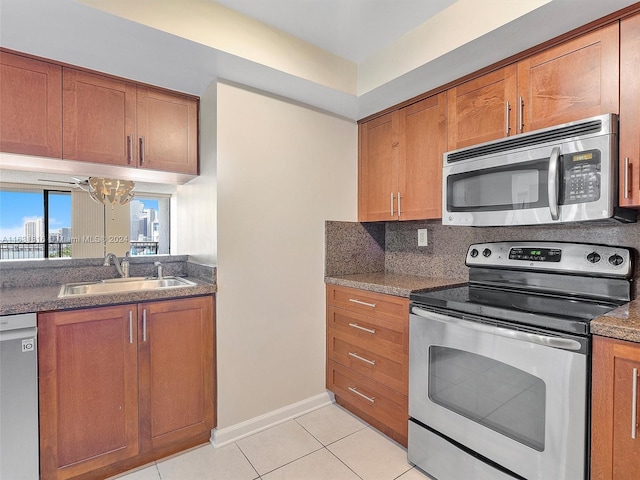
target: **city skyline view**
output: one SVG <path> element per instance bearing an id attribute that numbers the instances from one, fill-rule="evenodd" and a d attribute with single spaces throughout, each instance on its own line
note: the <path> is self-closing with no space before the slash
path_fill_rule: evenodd
<path id="1" fill-rule="evenodd" d="M 44 204 L 42 192 L 9 191 L 0 190 L 0 242 L 14 242 L 25 241 L 20 239 L 25 237 L 25 223 L 36 220 L 44 217 Z M 62 228 L 71 228 L 71 195 L 67 192 L 51 192 L 49 198 L 49 231 L 53 232 Z"/>
<path id="2" fill-rule="evenodd" d="M 49 243 L 49 257 L 71 256 L 70 244 L 85 241 L 75 238 L 71 227 L 72 205 L 70 192 L 49 191 L 47 196 L 49 217 L 48 229 L 44 226 L 45 208 L 45 191 L 14 191 L 0 190 L 0 244 L 15 246 L 2 248 L 2 258 L 41 258 L 46 256 L 43 247 L 46 239 Z M 158 199 L 136 198 L 130 204 L 130 229 L 128 242 L 148 242 L 148 244 L 131 244 L 131 255 L 157 253 L 161 227 L 158 215 Z"/>

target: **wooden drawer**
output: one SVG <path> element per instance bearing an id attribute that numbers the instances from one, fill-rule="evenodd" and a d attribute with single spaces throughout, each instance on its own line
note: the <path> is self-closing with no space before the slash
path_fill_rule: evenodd
<path id="1" fill-rule="evenodd" d="M 327 388 L 332 391 L 340 398 L 398 433 L 403 437 L 407 437 L 408 421 L 408 401 L 407 396 L 360 374 L 331 360 L 327 360 Z"/>
<path id="2" fill-rule="evenodd" d="M 337 306 L 353 312 L 359 313 L 376 318 L 389 318 L 406 319 L 408 316 L 409 301 L 405 298 L 365 291 L 358 289 L 333 285 L 327 285 L 327 305 Z"/>
<path id="3" fill-rule="evenodd" d="M 372 348 L 368 348 L 351 341 L 351 337 L 331 329 L 327 333 L 327 358 L 334 361 L 406 395 L 408 394 L 408 360 L 407 355 L 386 350 L 374 344 Z"/>
<path id="4" fill-rule="evenodd" d="M 332 330 L 350 338 L 350 342 L 362 347 L 382 352 L 392 352 L 404 354 L 408 354 L 408 311 L 403 319 L 391 318 L 376 318 L 332 306 L 327 306 L 327 331 Z"/>

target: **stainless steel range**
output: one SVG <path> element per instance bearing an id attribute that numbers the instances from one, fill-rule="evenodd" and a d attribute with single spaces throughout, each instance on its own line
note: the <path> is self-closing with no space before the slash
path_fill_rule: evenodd
<path id="1" fill-rule="evenodd" d="M 465 262 L 470 268 L 468 286 L 411 294 L 409 397 L 409 460 L 437 480 L 494 480 L 498 479 L 557 480 L 588 479 L 590 344 L 589 321 L 630 300 L 633 251 L 625 248 L 586 244 L 541 242 L 476 243 L 469 247 Z"/>

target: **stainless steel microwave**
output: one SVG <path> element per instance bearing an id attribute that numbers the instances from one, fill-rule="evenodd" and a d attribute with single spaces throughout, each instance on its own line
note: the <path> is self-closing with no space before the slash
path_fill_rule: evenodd
<path id="1" fill-rule="evenodd" d="M 443 182 L 442 223 L 446 225 L 487 226 L 529 225 L 613 219 L 625 222 L 636 222 L 636 210 L 618 208 L 618 117 L 614 114 L 608 114 L 527 133 L 444 153 Z"/>

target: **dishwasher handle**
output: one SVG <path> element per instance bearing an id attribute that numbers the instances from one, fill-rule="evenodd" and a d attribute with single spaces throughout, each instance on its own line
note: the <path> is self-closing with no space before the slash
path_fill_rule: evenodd
<path id="1" fill-rule="evenodd" d="M 33 338 L 37 336 L 37 327 L 27 327 L 29 328 L 24 328 L 8 330 L 0 331 L 0 342 L 15 340 L 26 339 Z"/>
<path id="2" fill-rule="evenodd" d="M 455 325 L 475 331 L 540 345 L 550 347 L 573 351 L 580 351 L 582 346 L 578 341 L 566 338 L 544 335 L 536 333 L 522 331 L 470 321 L 422 309 L 414 306 L 411 310 L 411 313 L 418 316 L 442 322 Z"/>

